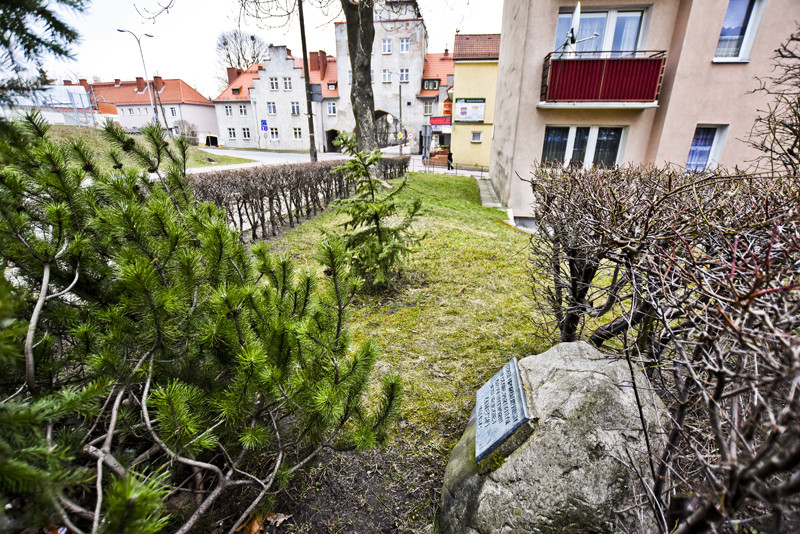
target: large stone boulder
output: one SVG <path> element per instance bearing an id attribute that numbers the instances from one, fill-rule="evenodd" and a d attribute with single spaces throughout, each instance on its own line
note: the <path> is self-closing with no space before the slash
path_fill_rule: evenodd
<path id="1" fill-rule="evenodd" d="M 643 431 L 627 361 L 610 359 L 585 342 L 560 344 L 541 354 L 527 357 L 519 362 L 520 375 L 526 395 L 531 419 L 532 433 L 518 448 L 506 456 L 490 459 L 488 473 L 482 461 L 480 472 L 475 462 L 475 424 L 472 420 L 451 455 L 445 474 L 442 495 L 441 527 L 445 534 L 553 533 L 658 532 L 646 504 L 639 474 L 652 484 Z M 645 376 L 638 371 L 636 381 L 644 407 L 644 417 L 652 436 L 659 436 L 665 411 L 661 402 L 652 392 Z M 662 440 L 657 437 L 650 442 L 656 453 L 661 450 Z"/>

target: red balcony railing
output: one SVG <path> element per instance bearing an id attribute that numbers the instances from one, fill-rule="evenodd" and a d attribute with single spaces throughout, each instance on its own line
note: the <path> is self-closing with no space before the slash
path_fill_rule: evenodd
<path id="1" fill-rule="evenodd" d="M 555 52 L 547 55 L 545 59 L 540 100 L 547 102 L 655 102 L 660 90 L 666 58 L 666 51 L 646 51 L 624 52 L 577 52 L 571 53 Z"/>

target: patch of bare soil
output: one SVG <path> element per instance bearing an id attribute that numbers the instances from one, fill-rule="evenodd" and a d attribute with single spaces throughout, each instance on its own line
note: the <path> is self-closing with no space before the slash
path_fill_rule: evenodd
<path id="1" fill-rule="evenodd" d="M 441 460 L 395 447 L 389 447 L 361 453 L 324 453 L 316 464 L 293 482 L 291 488 L 279 497 L 274 510 L 292 517 L 278 527 L 266 530 L 272 534 L 344 534 L 433 533 L 444 469 Z"/>

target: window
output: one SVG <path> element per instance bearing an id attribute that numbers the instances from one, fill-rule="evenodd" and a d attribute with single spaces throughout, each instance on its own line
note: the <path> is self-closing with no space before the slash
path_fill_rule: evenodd
<path id="1" fill-rule="evenodd" d="M 556 34 L 555 50 L 563 52 L 588 52 L 613 51 L 612 57 L 619 56 L 621 51 L 633 51 L 638 50 L 644 12 L 640 10 L 610 10 L 594 12 L 590 11 L 581 13 L 578 33 L 575 37 L 577 43 L 569 44 L 572 13 L 562 13 L 558 15 Z"/>
<path id="2" fill-rule="evenodd" d="M 284 90 L 291 90 L 292 88 L 292 81 L 290 77 L 284 77 L 283 80 Z"/>
<path id="3" fill-rule="evenodd" d="M 423 89 L 430 90 L 438 90 L 439 86 L 439 80 L 424 80 L 423 83 Z"/>
<path id="4" fill-rule="evenodd" d="M 278 129 L 275 127 L 270 127 L 269 130 L 270 136 L 270 140 L 279 140 Z"/>
<path id="5" fill-rule="evenodd" d="M 327 104 L 327 109 L 328 113 L 327 113 L 329 116 L 336 115 L 336 102 L 334 101 L 329 101 Z"/>
<path id="6" fill-rule="evenodd" d="M 409 69 L 405 68 L 401 68 L 400 71 L 400 82 L 408 82 L 409 80 Z"/>
<path id="7" fill-rule="evenodd" d="M 482 142 L 482 132 L 478 131 L 473 131 L 472 134 L 471 138 L 471 142 L 476 143 L 478 143 Z"/>
<path id="8" fill-rule="evenodd" d="M 371 83 L 374 83 L 374 69 L 371 69 L 370 74 L 371 79 Z"/>
<path id="9" fill-rule="evenodd" d="M 568 165 L 587 168 L 594 166 L 612 167 L 618 163 L 622 143 L 623 127 L 577 126 L 546 126 L 541 160 L 543 164 L 553 166 Z"/>
<path id="10" fill-rule="evenodd" d="M 405 53 L 409 52 L 410 48 L 410 39 L 408 38 L 401 38 L 400 41 L 400 51 L 401 53 Z"/>
<path id="11" fill-rule="evenodd" d="M 270 84 L 270 90 L 278 90 L 279 88 L 278 78 L 276 77 L 271 77 L 269 78 Z"/>
<path id="12" fill-rule="evenodd" d="M 685 169 L 689 172 L 701 172 L 717 164 L 719 155 L 727 127 L 711 126 L 698 126 L 695 131 L 689 152 Z"/>
<path id="13" fill-rule="evenodd" d="M 302 132 L 301 128 L 297 127 L 296 127 L 294 128 L 293 129 L 293 136 L 295 140 L 299 140 L 302 139 Z"/>
<path id="14" fill-rule="evenodd" d="M 352 78 L 353 80 L 352 70 L 349 70 L 348 73 L 348 84 L 352 85 Z"/>
<path id="15" fill-rule="evenodd" d="M 334 83 L 329 83 L 328 86 L 328 90 L 334 91 L 336 88 L 336 84 Z"/>
<path id="16" fill-rule="evenodd" d="M 291 102 L 291 111 L 292 115 L 300 115 L 300 103 L 296 101 L 292 101 L 294 102 Z"/>
<path id="17" fill-rule="evenodd" d="M 267 111 L 269 115 L 275 115 L 277 111 L 276 110 L 276 106 L 275 102 L 267 102 Z"/>
<path id="18" fill-rule="evenodd" d="M 239 112 L 240 116 L 246 116 L 247 114 L 247 106 L 242 104 L 243 105 L 239 105 Z"/>
<path id="19" fill-rule="evenodd" d="M 248 128 L 242 128 L 242 138 L 245 140 L 249 140 L 250 138 L 250 129 Z"/>
<path id="20" fill-rule="evenodd" d="M 232 89 L 232 94 L 234 95 L 238 95 L 240 94 L 240 90 L 239 88 L 236 88 Z"/>
<path id="21" fill-rule="evenodd" d="M 228 138 L 231 139 L 235 139 L 236 137 L 235 128 L 228 128 Z"/>
<path id="22" fill-rule="evenodd" d="M 383 39 L 382 42 L 382 53 L 385 54 L 391 54 L 392 50 L 392 43 L 391 39 Z"/>
<path id="23" fill-rule="evenodd" d="M 423 111 L 424 115 L 432 115 L 433 113 L 433 102 L 431 101 L 425 101 L 423 105 Z"/>
<path id="24" fill-rule="evenodd" d="M 390 83 L 391 81 L 391 71 L 387 69 L 383 69 L 382 72 L 382 81 L 385 83 Z"/>
<path id="25" fill-rule="evenodd" d="M 170 112 L 172 117 L 176 117 L 177 115 L 177 111 L 175 107 L 170 107 Z"/>
<path id="26" fill-rule="evenodd" d="M 231 105 L 225 105 L 224 107 L 226 117 L 227 116 L 232 116 L 233 114 Z"/>
<path id="27" fill-rule="evenodd" d="M 748 59 L 755 35 L 763 10 L 765 0 L 730 0 L 722 26 L 715 54 L 715 60 L 744 61 Z"/>
<path id="28" fill-rule="evenodd" d="M 142 114 L 142 108 L 137 108 L 137 112 L 139 116 L 140 115 Z"/>
<path id="29" fill-rule="evenodd" d="M 128 108 L 128 113 L 129 115 L 133 115 L 133 108 Z"/>

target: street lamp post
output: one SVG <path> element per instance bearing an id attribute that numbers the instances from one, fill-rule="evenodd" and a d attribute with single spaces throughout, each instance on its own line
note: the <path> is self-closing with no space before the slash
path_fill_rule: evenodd
<path id="1" fill-rule="evenodd" d="M 400 133 L 403 134 L 402 107 L 403 109 L 402 100 L 402 76 L 398 74 L 399 86 L 399 123 Z M 406 140 L 404 135 L 400 140 L 399 154 L 402 158 L 403 152 L 403 142 Z"/>
<path id="2" fill-rule="evenodd" d="M 135 38 L 138 45 L 145 75 L 145 81 L 147 85 L 149 99 L 150 101 L 154 124 L 158 124 L 159 122 L 157 113 L 155 109 L 152 91 L 149 80 L 142 50 L 140 36 L 138 36 L 129 30 L 117 29 L 118 32 L 125 33 L 130 33 Z M 145 33 L 141 37 L 153 37 L 153 35 Z"/>

